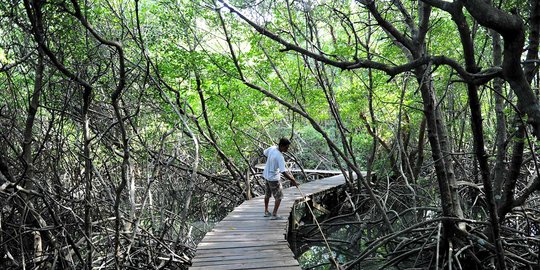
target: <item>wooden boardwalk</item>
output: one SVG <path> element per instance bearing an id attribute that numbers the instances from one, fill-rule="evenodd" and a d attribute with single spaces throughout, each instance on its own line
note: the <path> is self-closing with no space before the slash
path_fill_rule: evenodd
<path id="1" fill-rule="evenodd" d="M 281 220 L 272 220 L 268 217 L 264 217 L 264 195 L 244 202 L 234 210 L 225 218 L 215 226 L 213 230 L 207 233 L 203 240 L 199 243 L 196 255 L 192 262 L 191 270 L 214 269 L 218 270 L 239 269 L 292 269 L 297 270 L 301 269 L 285 238 L 287 234 L 289 216 L 295 201 L 302 199 L 301 193 L 294 187 L 284 189 L 284 196 L 278 214 L 285 218 Z M 343 174 L 302 184 L 299 189 L 307 196 L 345 184 Z M 274 200 L 271 198 L 269 209 L 272 211 Z"/>

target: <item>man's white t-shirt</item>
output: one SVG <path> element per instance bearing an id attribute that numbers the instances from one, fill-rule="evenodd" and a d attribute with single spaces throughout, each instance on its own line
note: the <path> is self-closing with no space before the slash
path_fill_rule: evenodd
<path id="1" fill-rule="evenodd" d="M 266 180 L 271 181 L 279 181 L 281 173 L 286 171 L 284 158 L 282 153 L 279 150 L 277 146 L 273 146 L 268 148 L 263 152 L 267 159 L 265 167 L 263 171 L 263 176 Z"/>

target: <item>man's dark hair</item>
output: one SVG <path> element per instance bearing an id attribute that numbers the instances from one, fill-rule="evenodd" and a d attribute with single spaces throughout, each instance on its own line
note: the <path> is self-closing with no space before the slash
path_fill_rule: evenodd
<path id="1" fill-rule="evenodd" d="M 281 138 L 279 142 L 278 146 L 283 147 L 289 146 L 291 143 L 289 139 L 285 138 Z"/>

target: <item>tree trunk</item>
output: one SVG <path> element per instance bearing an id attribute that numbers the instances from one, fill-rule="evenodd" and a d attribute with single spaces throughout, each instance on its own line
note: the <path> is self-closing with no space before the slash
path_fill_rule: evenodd
<path id="1" fill-rule="evenodd" d="M 38 48 L 38 56 L 35 73 L 34 89 L 28 104 L 28 113 L 23 134 L 22 153 L 22 159 L 24 171 L 22 176 L 23 182 L 23 187 L 33 190 L 35 189 L 34 168 L 32 153 L 33 129 L 36 116 L 39 105 L 40 98 L 43 87 L 44 64 L 43 61 L 44 56 L 41 49 Z M 41 232 L 39 231 L 34 231 L 32 232 L 34 244 L 34 263 L 37 263 L 43 260 L 43 246 Z M 31 224 L 35 222 L 31 215 L 25 220 L 25 224 Z M 25 194 L 21 195 L 24 200 L 29 200 L 29 198 Z M 31 205 L 34 203 L 28 201 L 27 203 Z M 38 223 L 33 226 L 39 227 Z"/>
<path id="2" fill-rule="evenodd" d="M 496 159 L 492 175 L 494 195 L 498 205 L 500 206 L 502 190 L 502 185 L 504 180 L 506 152 L 506 141 L 507 137 L 506 130 L 506 118 L 504 112 L 503 86 L 503 82 L 500 78 L 496 78 L 493 82 L 493 87 L 495 102 L 496 124 Z M 502 62 L 502 56 L 500 36 L 497 32 L 491 30 L 493 49 L 493 65 L 500 66 Z M 499 217 L 502 219 L 505 217 L 501 216 Z"/>
<path id="3" fill-rule="evenodd" d="M 453 165 L 447 153 L 450 153 L 448 146 L 444 123 L 439 110 L 434 90 L 431 83 L 431 76 L 424 77 L 426 69 L 417 69 L 415 73 L 418 81 L 420 85 L 420 89 L 423 101 L 424 114 L 426 119 L 426 123 L 428 138 L 431 147 L 432 157 L 434 164 L 441 198 L 440 198 L 444 217 L 454 217 L 463 218 L 463 214 L 460 203 L 459 195 L 457 192 L 457 185 L 453 170 Z M 443 222 L 444 226 L 443 237 L 447 241 L 454 236 L 456 228 L 454 222 L 450 221 Z"/>
<path id="4" fill-rule="evenodd" d="M 489 171 L 488 157 L 485 149 L 484 134 L 482 120 L 482 114 L 479 96 L 478 95 L 478 88 L 475 84 L 467 83 L 467 92 L 469 100 L 469 107 L 471 111 L 471 130 L 472 130 L 476 156 L 479 166 L 488 208 L 491 226 L 492 240 L 495 244 L 497 259 L 497 269 L 504 270 L 506 266 L 504 255 L 504 250 L 500 236 L 500 229 L 499 218 Z M 455 22 L 459 32 L 464 54 L 466 70 L 471 73 L 476 73 L 479 69 L 476 65 L 474 55 L 474 45 L 467 21 L 463 13 L 461 4 L 459 2 L 454 4 L 456 9 L 452 12 L 452 17 Z"/>

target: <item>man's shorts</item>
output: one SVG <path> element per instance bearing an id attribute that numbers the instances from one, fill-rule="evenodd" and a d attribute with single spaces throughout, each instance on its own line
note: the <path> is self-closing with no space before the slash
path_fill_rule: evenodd
<path id="1" fill-rule="evenodd" d="M 265 198 L 269 198 L 272 196 L 277 200 L 281 200 L 283 197 L 282 186 L 280 181 L 271 181 L 265 180 Z"/>

